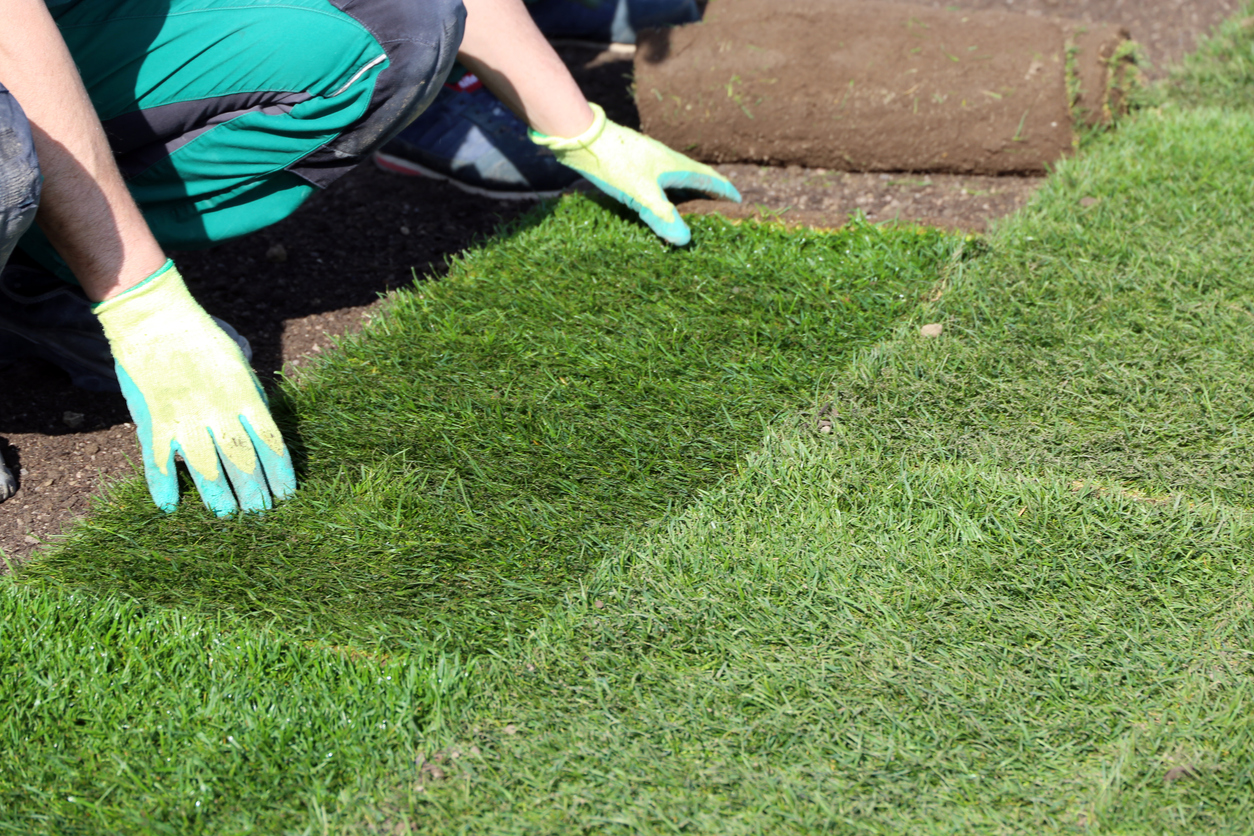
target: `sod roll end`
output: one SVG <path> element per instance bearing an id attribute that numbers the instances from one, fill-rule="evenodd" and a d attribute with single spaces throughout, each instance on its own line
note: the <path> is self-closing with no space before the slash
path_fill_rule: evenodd
<path id="1" fill-rule="evenodd" d="M 1124 28 L 1108 24 L 1081 25 L 1072 23 L 1065 27 L 1068 57 L 1067 74 L 1073 123 L 1077 126 L 1109 126 L 1128 113 L 1131 96 L 1135 90 L 1146 85 L 1138 60 L 1138 48 Z"/>

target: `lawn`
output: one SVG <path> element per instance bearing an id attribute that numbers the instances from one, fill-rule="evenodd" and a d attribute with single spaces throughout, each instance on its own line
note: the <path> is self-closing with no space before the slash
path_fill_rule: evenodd
<path id="1" fill-rule="evenodd" d="M 140 485 L 122 485 L 62 549 L 24 568 L 0 590 L 7 762 L 0 769 L 0 827 L 23 833 L 1245 833 L 1254 817 L 1250 578 L 1254 276 L 1253 116 L 1242 93 L 1220 98 L 1198 91 L 1247 90 L 1251 34 L 1233 23 L 1147 109 L 1058 168 L 1033 203 L 983 242 L 857 223 L 835 235 L 697 220 L 694 248 L 669 252 L 632 222 L 583 197 L 549 207 L 456 261 L 446 280 L 420 283 L 282 396 L 279 413 L 304 469 L 300 494 L 268 517 L 220 521 L 187 503 L 171 518 L 150 511 Z M 923 339 L 918 327 L 938 321 L 943 336 Z"/>

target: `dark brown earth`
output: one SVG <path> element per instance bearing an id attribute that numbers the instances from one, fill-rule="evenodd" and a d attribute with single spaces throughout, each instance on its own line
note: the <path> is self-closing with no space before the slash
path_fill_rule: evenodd
<path id="1" fill-rule="evenodd" d="M 995 10 L 975 11 L 863 0 L 711 0 L 701 25 L 651 31 L 642 39 L 634 65 L 640 119 L 647 134 L 702 161 L 800 165 L 850 171 L 916 171 L 989 174 L 1041 174 L 1073 149 L 1080 126 L 1105 120 L 1111 77 L 1109 67 L 1127 33 L 1116 25 L 1072 25 L 1056 19 Z M 1071 103 L 1072 89 L 1085 101 Z"/>
<path id="2" fill-rule="evenodd" d="M 270 381 L 280 369 L 295 370 L 331 345 L 335 336 L 357 329 L 380 294 L 409 283 L 413 275 L 438 274 L 445 260 L 529 206 L 472 197 L 442 183 L 392 177 L 365 165 L 313 199 L 289 220 L 254 236 L 200 253 L 176 255 L 193 291 L 211 312 L 231 322 L 254 343 L 258 371 Z M 22 560 L 87 510 L 91 498 L 111 480 L 130 475 L 139 453 L 121 395 L 99 395 L 74 389 L 58 369 L 38 362 L 0 362 L 0 453 L 19 476 L 20 492 L 0 506 L 0 549 L 8 560 Z M 1037 178 L 896 174 L 853 174 L 813 169 L 720 165 L 746 198 L 733 214 L 836 227 L 855 209 L 876 221 L 898 218 L 977 232 L 1023 205 L 1040 182 Z M 1145 47 L 1153 78 L 1195 46 L 1196 38 L 1239 9 L 1239 0 L 926 0 L 924 6 L 1003 10 L 1122 25 Z M 639 122 L 629 95 L 632 55 L 563 47 L 563 56 L 590 98 L 603 104 L 612 119 L 631 126 Z M 701 203 L 691 203 L 684 211 L 704 211 Z M 280 243 L 287 260 L 274 261 Z"/>

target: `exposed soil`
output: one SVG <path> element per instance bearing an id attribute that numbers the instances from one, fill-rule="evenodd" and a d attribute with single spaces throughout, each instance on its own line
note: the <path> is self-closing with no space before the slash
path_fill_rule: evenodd
<path id="1" fill-rule="evenodd" d="M 989 174 L 1042 174 L 1072 149 L 1079 125 L 1106 121 L 1107 90 L 1126 74 L 1108 70 L 1127 33 L 1113 25 L 1073 26 L 1056 19 L 996 10 L 976 11 L 864 0 L 711 0 L 701 25 L 654 30 L 644 36 L 635 60 L 637 99 L 645 132 L 704 161 L 800 165 L 852 171 L 916 171 Z M 1073 89 L 1082 91 L 1083 104 L 1070 102 Z"/>
<path id="2" fill-rule="evenodd" d="M 335 337 L 357 328 L 381 294 L 410 282 L 413 275 L 439 274 L 445 259 L 530 206 L 473 197 L 442 183 L 389 176 L 365 165 L 307 203 L 294 217 L 259 234 L 203 252 L 175 255 L 194 293 L 211 312 L 229 321 L 254 344 L 257 371 L 270 382 L 280 369 L 293 370 L 331 345 Z M 0 506 L 0 550 L 10 561 L 23 559 L 87 510 L 90 501 L 108 481 L 130 475 L 140 456 L 122 397 L 75 390 L 57 368 L 31 361 L 0 362 L 0 454 L 19 476 L 20 491 Z M 757 217 L 818 226 L 837 226 L 853 211 L 862 210 L 872 220 L 918 221 L 977 232 L 1023 205 L 1040 182 L 1037 178 L 893 174 L 857 174 L 796 168 L 766 169 L 751 165 L 719 165 L 746 197 L 743 207 L 722 207 L 733 217 Z M 1006 10 L 1122 25 L 1144 46 L 1153 77 L 1194 47 L 1197 37 L 1240 8 L 1238 0 L 924 0 L 924 6 Z M 564 47 L 562 52 L 589 97 L 605 106 L 610 118 L 629 126 L 640 124 L 628 92 L 632 69 L 632 55 Z M 708 211 L 708 201 L 683 204 L 684 211 Z"/>

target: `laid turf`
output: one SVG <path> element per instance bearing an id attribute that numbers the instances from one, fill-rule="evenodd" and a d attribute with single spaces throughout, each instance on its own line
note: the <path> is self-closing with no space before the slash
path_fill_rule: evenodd
<path id="1" fill-rule="evenodd" d="M 264 517 L 218 521 L 189 494 L 173 517 L 156 513 L 138 482 L 120 488 L 62 549 L 20 569 L 8 627 L 20 635 L 23 607 L 72 609 L 13 645 L 0 641 L 0 664 L 26 671 L 4 691 L 13 729 L 38 728 L 38 736 L 12 739 L 10 766 L 0 768 L 0 828 L 61 833 L 164 821 L 175 832 L 301 832 L 302 822 L 358 809 L 354 792 L 388 793 L 394 776 L 412 770 L 420 736 L 438 726 L 436 706 L 470 683 L 458 659 L 496 649 L 550 611 L 631 533 L 693 500 L 760 445 L 772 421 L 807 412 L 854 347 L 869 345 L 932 289 L 973 244 L 929 230 L 881 230 L 859 223 L 841 234 L 801 233 L 699 220 L 696 247 L 672 252 L 637 225 L 584 198 L 571 198 L 457 261 L 446 278 L 397 296 L 380 318 L 287 392 L 282 415 L 303 459 L 302 487 L 295 498 Z M 67 682 L 86 645 L 107 654 L 59 699 L 49 702 L 30 682 Z M 223 623 L 242 638 L 234 655 L 213 650 Z M 58 751 L 68 755 L 52 773 L 37 765 Z M 301 737 L 290 767 L 282 757 L 293 734 Z M 372 718 L 397 712 L 388 729 L 374 728 Z M 397 682 L 421 685 L 396 702 Z M 103 627 L 74 627 L 84 612 Z M 108 629 L 113 617 L 135 629 Z"/>
<path id="2" fill-rule="evenodd" d="M 291 427 L 306 459 L 297 497 L 263 518 L 218 521 L 196 505 L 194 492 L 173 517 L 165 518 L 134 487 L 102 511 L 66 548 L 29 566 L 22 574 L 197 610 L 255 615 L 322 639 L 480 651 L 538 617 L 630 529 L 688 502 L 758 445 L 771 419 L 809 405 L 853 347 L 870 343 L 938 281 L 941 266 L 957 256 L 964 242 L 932 231 L 885 232 L 862 224 L 843 234 L 790 234 L 764 227 L 702 222 L 698 247 L 668 251 L 641 228 L 584 198 L 570 198 L 544 220 L 517 228 L 455 263 L 448 278 L 398 296 L 363 338 L 354 338 L 291 392 Z"/>
<path id="3" fill-rule="evenodd" d="M 1160 92 L 1162 96 L 1189 107 L 1210 106 L 1231 109 L 1248 109 L 1254 106 L 1254 4 L 1247 3 L 1243 11 L 1226 21 L 1201 43 L 1197 51 L 1186 57 L 1183 65 L 1175 70 Z"/>
<path id="4" fill-rule="evenodd" d="M 1254 622 L 1248 561 L 1254 530 L 1246 510 L 1182 502 L 1156 505 L 1116 492 L 1072 488 L 1064 474 L 1019 472 L 903 452 L 861 435 L 857 447 L 783 433 L 722 490 L 626 551 L 526 641 L 483 669 L 462 720 L 427 739 L 443 756 L 444 780 L 404 784 L 376 816 L 434 833 L 885 833 L 1245 833 L 1254 814 L 1250 764 L 1254 763 L 1254 685 L 1248 641 Z"/>
<path id="5" fill-rule="evenodd" d="M 370 658 L 322 643 L 304 642 L 262 625 L 226 615 L 189 614 L 109 597 L 0 584 L 0 701 L 6 707 L 0 742 L 6 756 L 0 771 L 0 833 L 77 835 L 81 834 L 304 833 L 330 809 L 376 794 L 379 781 L 411 766 L 420 729 L 437 726 L 442 705 L 465 688 L 465 672 L 449 660 L 412 653 L 396 658 Z"/>

